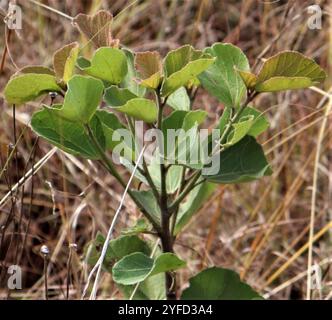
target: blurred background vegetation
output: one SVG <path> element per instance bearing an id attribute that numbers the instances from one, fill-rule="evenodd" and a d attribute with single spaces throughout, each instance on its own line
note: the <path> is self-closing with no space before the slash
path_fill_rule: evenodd
<path id="1" fill-rule="evenodd" d="M 184 260 L 188 261 L 188 269 L 179 272 L 179 286 L 185 288 L 188 277 L 208 266 L 215 265 L 233 269 L 239 272 L 244 279 L 269 299 L 302 299 L 306 298 L 308 249 L 313 255 L 313 262 L 322 268 L 322 290 L 312 290 L 312 299 L 332 299 L 332 293 L 332 223 L 332 135 L 330 97 L 332 78 L 332 10 L 331 1 L 187 0 L 144 0 L 139 1 L 111 0 L 72 1 L 40 0 L 41 7 L 34 1 L 15 1 L 23 10 L 23 30 L 8 31 L 4 23 L 0 23 L 0 114 L 1 171 L 0 190 L 0 299 L 42 299 L 44 295 L 44 260 L 40 253 L 41 246 L 46 244 L 50 251 L 48 278 L 49 295 L 51 299 L 65 299 L 68 284 L 70 299 L 80 299 L 88 268 L 84 262 L 86 248 L 98 231 L 106 233 L 119 202 L 121 191 L 112 177 L 106 176 L 102 168 L 88 161 L 77 159 L 60 151 L 50 154 L 51 146 L 44 141 L 39 141 L 28 126 L 30 114 L 38 105 L 32 102 L 14 110 L 4 102 L 2 90 L 10 76 L 25 65 L 51 65 L 54 51 L 64 45 L 77 40 L 83 45 L 86 41 L 72 24 L 71 18 L 80 13 L 90 14 L 102 9 L 110 10 L 114 14 L 113 33 L 124 45 L 135 51 L 158 50 L 163 56 L 169 50 L 188 43 L 200 49 L 219 41 L 234 43 L 247 54 L 251 64 L 257 67 L 262 60 L 281 50 L 297 50 L 315 59 L 330 74 L 323 86 L 300 91 L 261 95 L 255 102 L 255 106 L 266 113 L 271 123 L 270 130 L 259 138 L 274 169 L 274 175 L 252 183 L 233 186 L 219 186 L 210 200 L 206 202 L 177 242 L 175 249 Z M 214 125 L 224 107 L 200 88 L 194 107 L 209 111 L 209 124 Z M 13 264 L 21 265 L 23 272 L 23 290 L 7 291 L 7 268 Z M 140 215 L 129 199 L 117 226 L 117 235 L 124 228 L 133 225 Z M 108 274 L 104 273 L 99 298 L 122 298 Z M 311 15 L 306 7 L 317 3 L 322 9 L 322 29 L 309 29 L 307 22 Z M 8 192 L 26 172 L 47 155 L 49 155 L 33 178 L 21 185 L 14 192 Z M 84 54 L 89 57 L 93 49 L 87 45 Z M 310 230 L 313 236 L 313 246 L 308 245 Z M 2 19 L 6 16 L 6 10 L 1 10 Z M 315 221 L 309 220 L 314 210 Z M 316 175 L 318 184 L 312 184 Z M 76 251 L 70 244 L 77 244 Z"/>

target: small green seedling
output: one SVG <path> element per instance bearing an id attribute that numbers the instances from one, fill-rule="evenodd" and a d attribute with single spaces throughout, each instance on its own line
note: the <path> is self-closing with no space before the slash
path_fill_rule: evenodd
<path id="1" fill-rule="evenodd" d="M 113 279 L 126 298 L 144 299 L 255 299 L 261 296 L 240 280 L 239 276 L 231 270 L 215 267 L 204 270 L 191 279 L 189 287 L 179 294 L 177 286 L 175 271 L 186 266 L 185 262 L 175 254 L 174 247 L 177 237 L 195 214 L 213 193 L 217 184 L 228 184 L 249 182 L 271 174 L 272 170 L 256 137 L 268 128 L 269 124 L 265 115 L 250 104 L 260 93 L 307 88 L 324 80 L 327 74 L 312 60 L 297 52 L 289 51 L 281 52 L 265 60 L 258 73 L 254 74 L 250 69 L 248 59 L 238 47 L 225 43 L 217 43 L 201 51 L 187 45 L 171 51 L 162 59 L 158 52 L 133 52 L 120 46 L 119 41 L 110 36 L 111 15 L 103 10 L 92 17 L 81 14 L 75 18 L 75 23 L 83 34 L 97 47 L 91 59 L 80 56 L 79 43 L 72 43 L 55 52 L 53 68 L 34 66 L 24 68 L 10 79 L 4 92 L 8 104 L 20 105 L 44 96 L 48 93 L 58 93 L 57 104 L 44 104 L 42 109 L 32 114 L 31 125 L 34 132 L 65 152 L 81 157 L 101 162 L 106 170 L 126 189 L 127 183 L 117 171 L 115 162 L 121 163 L 141 182 L 139 190 L 128 188 L 128 194 L 144 216 L 136 225 L 123 231 L 122 235 L 108 242 L 103 269 L 111 273 Z M 223 113 L 215 125 L 213 132 L 201 129 L 207 115 L 204 110 L 192 108 L 196 91 L 200 86 L 224 105 Z M 99 257 L 98 247 L 104 244 L 105 238 L 99 233 L 88 256 L 89 263 L 95 264 Z M 153 244 L 153 237 L 160 240 L 160 247 Z M 136 125 L 142 122 L 140 135 Z"/>

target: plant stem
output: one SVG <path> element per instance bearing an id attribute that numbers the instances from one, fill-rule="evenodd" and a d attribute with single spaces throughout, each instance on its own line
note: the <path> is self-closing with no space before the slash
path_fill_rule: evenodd
<path id="1" fill-rule="evenodd" d="M 162 160 L 160 166 L 160 176 L 161 184 L 159 202 L 160 209 L 161 215 L 161 232 L 159 235 L 161 241 L 162 247 L 163 252 L 173 252 L 173 248 L 174 240 L 171 232 L 170 225 L 170 221 L 171 215 L 168 206 L 168 198 L 166 185 L 167 169 Z M 165 272 L 166 290 L 166 294 L 167 300 L 176 300 L 176 278 L 169 272 Z M 162 101 L 161 97 L 159 93 L 156 94 L 157 99 L 158 113 L 157 128 L 161 131 L 162 125 L 163 113 L 163 109 L 166 103 L 166 100 Z"/>
<path id="2" fill-rule="evenodd" d="M 174 211 L 177 207 L 184 199 L 194 187 L 197 181 L 201 176 L 201 172 L 199 171 L 197 171 L 192 177 L 191 179 L 180 194 L 179 195 L 173 202 L 170 206 L 169 208 L 170 212 L 174 212 Z"/>
<path id="3" fill-rule="evenodd" d="M 109 160 L 104 151 L 95 137 L 91 128 L 87 123 L 85 127 L 92 142 L 96 148 L 101 158 L 103 163 L 110 174 L 114 176 L 124 189 L 126 188 L 126 183 L 118 173 L 114 167 L 111 161 Z M 133 190 L 128 189 L 128 193 L 132 200 L 134 201 L 136 205 L 150 222 L 153 226 L 159 235 L 160 231 L 161 233 L 161 229 L 158 224 L 153 218 L 142 206 L 137 200 L 135 196 L 132 191 Z"/>

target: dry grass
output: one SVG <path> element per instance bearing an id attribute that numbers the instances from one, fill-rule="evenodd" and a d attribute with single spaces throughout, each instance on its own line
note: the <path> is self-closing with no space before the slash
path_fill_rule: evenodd
<path id="1" fill-rule="evenodd" d="M 189 276 L 208 265 L 218 265 L 237 270 L 243 278 L 268 297 L 274 299 L 305 299 L 307 295 L 308 250 L 313 263 L 321 264 L 323 277 L 323 289 L 311 291 L 311 299 L 331 298 L 332 286 L 332 274 L 330 269 L 332 241 L 332 208 L 331 204 L 332 184 L 332 130 L 329 92 L 331 84 L 332 21 L 330 17 L 332 10 L 329 1 L 319 1 L 324 11 L 322 30 L 310 30 L 307 26 L 308 15 L 306 9 L 311 1 L 281 1 L 271 4 L 253 0 L 241 1 L 151 0 L 131 2 L 123 0 L 111 1 L 72 1 L 44 0 L 43 3 L 70 17 L 82 12 L 91 13 L 101 8 L 109 9 L 115 14 L 114 32 L 124 45 L 139 51 L 156 49 L 163 53 L 182 44 L 191 43 L 196 47 L 202 48 L 216 41 L 232 42 L 242 48 L 252 63 L 258 66 L 261 58 L 267 57 L 280 50 L 293 49 L 315 58 L 330 74 L 323 88 L 288 93 L 262 95 L 255 103 L 258 108 L 265 111 L 271 122 L 271 129 L 260 138 L 274 168 L 274 175 L 254 183 L 234 186 L 220 186 L 179 239 L 175 249 L 189 264 L 188 270 L 179 273 L 179 286 L 184 287 Z M 51 251 L 48 280 L 50 298 L 61 299 L 66 298 L 68 265 L 71 271 L 69 296 L 73 299 L 80 298 L 87 274 L 84 258 L 84 249 L 98 231 L 106 233 L 121 197 L 121 190 L 111 177 L 106 177 L 102 167 L 57 151 L 39 169 L 33 168 L 34 177 L 21 185 L 0 205 L 0 297 L 39 299 L 44 298 L 43 261 L 39 248 L 45 244 Z M 1 34 L 0 41 L 4 64 L 0 79 L 1 89 L 15 69 L 28 64 L 50 64 L 53 52 L 62 45 L 78 39 L 84 43 L 68 17 L 42 8 L 31 2 L 17 1 L 23 8 L 23 29 L 17 33 L 5 31 L 4 23 L 0 25 Z M 45 141 L 39 141 L 27 126 L 31 112 L 37 105 L 31 104 L 16 110 L 16 122 L 14 126 L 12 109 L 5 104 L 1 95 L 1 123 L 0 127 L 1 163 L 0 198 L 4 197 L 15 183 L 36 163 L 53 149 Z M 10 264 L 18 264 L 24 269 L 23 290 L 9 292 L 5 289 L 7 268 Z M 222 107 L 200 90 L 195 105 L 208 111 L 212 123 L 219 114 Z M 117 226 L 117 234 L 123 227 L 133 224 L 139 215 L 129 200 Z M 121 298 L 108 275 L 103 275 L 104 280 L 98 294 L 99 298 Z M 77 244 L 77 251 L 69 248 L 72 243 Z"/>

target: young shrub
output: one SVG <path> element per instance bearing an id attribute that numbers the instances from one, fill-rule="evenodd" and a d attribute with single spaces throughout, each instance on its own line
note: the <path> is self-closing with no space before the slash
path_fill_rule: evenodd
<path id="1" fill-rule="evenodd" d="M 269 127 L 268 119 L 250 103 L 262 92 L 274 92 L 284 90 L 305 89 L 324 80 L 327 74 L 314 61 L 297 52 L 287 51 L 281 52 L 266 60 L 257 74 L 252 72 L 245 54 L 233 44 L 217 43 L 203 50 L 197 50 L 189 45 L 170 51 L 163 60 L 158 52 L 133 52 L 122 48 L 118 40 L 112 39 L 110 24 L 112 17 L 109 13 L 102 11 L 93 16 L 80 15 L 74 20 L 81 31 L 90 38 L 98 32 L 98 37 L 92 38 L 96 48 L 91 60 L 81 56 L 78 43 L 68 44 L 54 54 L 54 70 L 42 67 L 26 67 L 12 77 L 3 91 L 8 104 L 20 105 L 44 96 L 48 93 L 56 92 L 63 97 L 61 104 L 42 104 L 42 109 L 32 114 L 31 125 L 34 132 L 65 152 L 81 157 L 101 162 L 108 172 L 126 189 L 127 182 L 117 172 L 114 160 L 118 159 L 144 185 L 140 190 L 128 189 L 128 193 L 144 216 L 136 225 L 108 243 L 103 268 L 111 274 L 126 298 L 139 299 L 175 299 L 180 296 L 184 299 L 260 299 L 259 294 L 241 281 L 235 272 L 221 268 L 211 268 L 204 270 L 191 279 L 189 288 L 180 294 L 177 287 L 175 270 L 186 267 L 186 263 L 173 252 L 177 237 L 206 200 L 212 195 L 216 184 L 245 183 L 270 175 L 272 171 L 261 146 L 255 139 Z M 207 114 L 204 110 L 192 110 L 193 94 L 200 86 L 222 103 L 225 108 L 213 131 L 203 135 L 200 127 L 205 121 Z M 144 149 L 135 129 L 135 121 L 144 121 L 144 133 L 157 137 L 156 147 L 149 154 L 146 148 L 152 144 L 144 142 Z M 98 247 L 106 240 L 99 233 L 90 251 L 89 263 L 93 264 L 99 259 Z M 153 245 L 140 236 L 147 232 L 160 240 L 161 248 L 152 249 Z M 144 151 L 142 161 L 137 164 L 138 157 Z M 107 22 L 109 27 L 101 29 Z"/>

